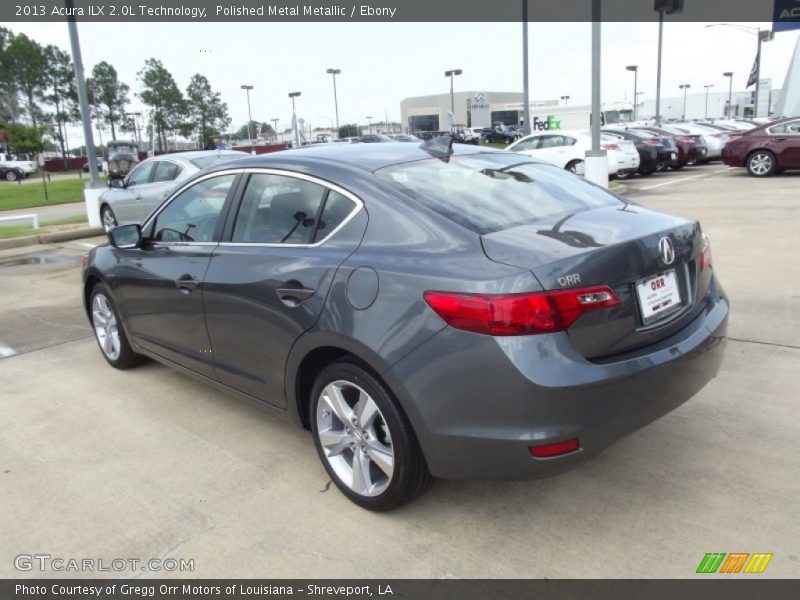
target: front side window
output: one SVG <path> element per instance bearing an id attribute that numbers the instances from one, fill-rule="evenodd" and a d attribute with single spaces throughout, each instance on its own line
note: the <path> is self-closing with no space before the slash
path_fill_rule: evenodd
<path id="1" fill-rule="evenodd" d="M 155 161 L 143 163 L 136 168 L 129 176 L 126 183 L 127 186 L 139 185 L 147 183 L 150 181 L 151 175 L 155 166 Z"/>
<path id="2" fill-rule="evenodd" d="M 270 174 L 252 174 L 249 179 L 234 226 L 232 241 L 244 243 L 301 244 L 311 243 L 318 214 L 327 190 L 323 186 L 297 178 Z"/>
<path id="3" fill-rule="evenodd" d="M 200 181 L 179 194 L 157 215 L 153 228 L 153 240 L 159 242 L 212 242 L 226 197 L 235 178 L 234 174 L 214 177 Z"/>
<path id="4" fill-rule="evenodd" d="M 399 191 L 449 219 L 479 234 L 484 234 L 534 222 L 547 218 L 595 208 L 614 206 L 622 207 L 624 203 L 607 192 L 555 166 L 524 160 L 524 156 L 510 153 L 493 153 L 434 158 L 390 166 L 376 171 L 376 175 Z"/>

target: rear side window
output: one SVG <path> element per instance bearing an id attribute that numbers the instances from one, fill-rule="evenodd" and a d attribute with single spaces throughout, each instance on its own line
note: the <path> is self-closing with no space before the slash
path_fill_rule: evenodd
<path id="1" fill-rule="evenodd" d="M 313 241 L 316 242 L 323 240 L 336 230 L 358 206 L 353 201 L 345 196 L 335 191 L 331 190 L 328 194 L 318 225 Z"/>
<path id="2" fill-rule="evenodd" d="M 303 180 L 280 175 L 262 174 L 252 174 L 249 179 L 234 226 L 232 241 L 243 243 L 306 244 L 311 242 L 318 214 L 327 189 L 320 185 Z"/>
<path id="3" fill-rule="evenodd" d="M 139 185 L 148 183 L 155 165 L 155 161 L 151 162 L 145 162 L 138 166 L 128 177 L 126 184 L 128 186 Z"/>
<path id="4" fill-rule="evenodd" d="M 555 166 L 531 161 L 522 161 L 519 154 L 494 153 L 435 158 L 390 166 L 376 171 L 376 175 L 404 194 L 457 223 L 481 235 L 559 215 L 564 215 L 594 208 L 614 206 L 623 207 L 624 203 L 604 190 Z"/>
<path id="5" fill-rule="evenodd" d="M 175 163 L 166 160 L 162 161 L 158 161 L 153 180 L 155 182 L 167 182 L 172 181 L 177 177 L 181 170 L 181 167 Z"/>

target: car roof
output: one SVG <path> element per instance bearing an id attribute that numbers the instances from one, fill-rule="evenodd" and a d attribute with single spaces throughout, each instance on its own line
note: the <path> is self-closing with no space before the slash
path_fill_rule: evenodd
<path id="1" fill-rule="evenodd" d="M 290 163 L 295 161 L 299 164 L 308 164 L 309 160 L 331 161 L 343 163 L 372 171 L 395 164 L 432 158 L 439 155 L 424 148 L 422 144 L 403 142 L 387 142 L 379 144 L 342 144 L 312 145 L 299 148 L 246 157 L 234 162 L 236 167 L 268 167 L 274 163 Z M 462 155 L 504 152 L 501 150 L 492 150 L 468 144 L 452 144 L 452 155 Z M 233 163 L 227 162 L 225 166 L 229 169 Z"/>

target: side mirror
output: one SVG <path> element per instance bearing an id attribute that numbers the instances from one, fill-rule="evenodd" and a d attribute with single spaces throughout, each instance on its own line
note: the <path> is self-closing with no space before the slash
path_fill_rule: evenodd
<path id="1" fill-rule="evenodd" d="M 140 247 L 142 242 L 142 235 L 141 226 L 137 224 L 119 226 L 109 231 L 108 235 L 111 245 L 120 249 L 130 249 Z"/>
<path id="2" fill-rule="evenodd" d="M 125 183 L 123 179 L 115 178 L 110 178 L 109 177 L 108 182 L 109 187 L 117 189 L 124 189 L 125 187 Z"/>

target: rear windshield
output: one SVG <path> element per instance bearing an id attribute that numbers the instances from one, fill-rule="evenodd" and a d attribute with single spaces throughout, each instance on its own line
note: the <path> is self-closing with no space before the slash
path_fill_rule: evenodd
<path id="1" fill-rule="evenodd" d="M 190 162 L 201 169 L 218 163 L 224 161 L 229 161 L 246 155 L 238 152 L 234 152 L 232 153 L 215 153 L 191 159 Z"/>
<path id="2" fill-rule="evenodd" d="M 493 153 L 435 158 L 389 166 L 376 171 L 376 175 L 399 190 L 440 214 L 479 234 L 484 234 L 534 222 L 555 216 L 594 208 L 624 205 L 621 201 L 607 192 L 556 166 L 532 161 L 521 161 L 518 154 Z"/>

